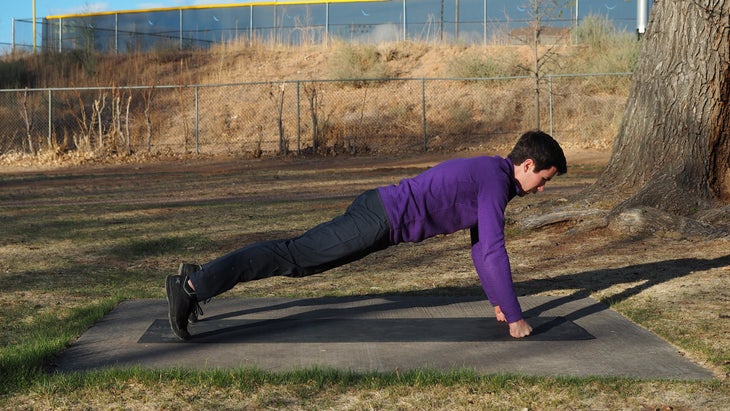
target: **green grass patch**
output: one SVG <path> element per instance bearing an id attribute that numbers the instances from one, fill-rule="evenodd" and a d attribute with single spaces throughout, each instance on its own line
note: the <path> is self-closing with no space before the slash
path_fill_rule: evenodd
<path id="1" fill-rule="evenodd" d="M 118 301 L 117 299 L 108 299 L 103 301 L 87 305 L 71 310 L 68 314 L 53 312 L 37 316 L 33 320 L 32 324 L 20 331 L 15 331 L 23 336 L 22 341 L 2 347 L 0 359 L 0 395 L 4 395 L 30 387 L 37 383 L 45 380 L 47 376 L 45 371 L 55 354 L 64 348 L 91 325 L 109 312 Z"/>

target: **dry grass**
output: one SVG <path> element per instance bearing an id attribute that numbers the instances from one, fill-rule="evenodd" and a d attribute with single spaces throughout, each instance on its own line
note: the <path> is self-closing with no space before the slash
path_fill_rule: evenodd
<path id="1" fill-rule="evenodd" d="M 517 409 L 540 410 L 575 409 L 686 410 L 722 409 L 723 404 L 712 398 L 718 397 L 711 387 L 699 387 L 691 383 L 649 382 L 629 386 L 620 382 L 604 381 L 555 381 L 548 384 L 516 378 L 493 378 L 467 384 L 425 384 L 393 383 L 378 387 L 375 377 L 374 383 L 355 386 L 333 383 L 319 384 L 314 381 L 285 384 L 246 381 L 245 377 L 237 381 L 234 373 L 232 384 L 221 386 L 203 380 L 196 387 L 174 381 L 140 381 L 134 378 L 119 381 L 107 386 L 76 390 L 66 395 L 50 392 L 18 396 L 18 410 L 31 409 L 117 409 L 154 410 L 165 409 L 256 410 L 275 409 L 298 410 L 412 410 L 512 410 Z M 693 404 L 686 404 L 686 398 L 692 398 Z"/>
<path id="2" fill-rule="evenodd" d="M 295 139 L 302 135 L 306 147 L 313 130 L 306 87 L 316 87 L 319 129 L 325 154 L 347 151 L 358 153 L 422 148 L 421 91 L 419 82 L 347 82 L 309 84 L 308 80 L 342 80 L 356 78 L 406 79 L 529 75 L 531 52 L 529 46 L 469 46 L 408 43 L 309 45 L 295 48 L 244 42 L 220 45 L 206 51 L 165 51 L 125 55 L 92 55 L 79 51 L 58 55 L 22 56 L 10 64 L 25 67 L 29 79 L 20 87 L 109 87 L 113 91 L 55 92 L 53 115 L 57 123 L 66 125 L 55 132 L 55 148 L 48 148 L 46 127 L 35 124 L 34 145 L 43 149 L 34 161 L 41 165 L 51 156 L 74 162 L 80 158 L 122 157 L 126 144 L 109 124 L 126 124 L 126 99 L 130 98 L 129 132 L 135 157 L 147 152 L 147 138 L 152 139 L 156 156 L 194 151 L 195 99 L 193 88 L 156 88 L 150 101 L 142 90 L 121 90 L 122 86 L 165 86 L 253 84 L 199 89 L 199 130 L 205 153 L 258 155 L 279 152 L 279 130 L 275 128 L 279 100 L 287 100 L 281 120 L 291 149 L 296 149 Z M 493 136 L 534 128 L 534 85 L 527 79 L 520 81 L 461 82 L 457 81 L 430 82 L 426 89 L 429 147 L 435 150 L 463 151 Z M 614 137 L 628 91 L 628 78 L 613 82 L 604 78 L 597 80 L 556 80 L 554 87 L 556 135 L 563 143 L 595 148 L 609 147 Z M 541 74 L 631 72 L 634 62 L 625 56 L 635 54 L 636 42 L 616 42 L 611 46 L 562 46 L 554 57 L 554 63 Z M 34 157 L 20 142 L 25 130 L 17 129 L 17 96 L 8 94 L 0 114 L 0 128 L 8 128 L 0 143 L 0 161 L 12 165 L 20 155 L 26 163 Z M 87 130 L 79 125 L 82 109 L 91 114 L 94 101 L 101 100 L 106 93 L 105 148 L 96 141 L 96 128 Z M 32 117 L 44 118 L 48 111 L 44 104 L 46 93 L 31 94 L 35 110 Z M 112 113 L 113 93 L 118 93 L 123 104 L 122 119 Z M 548 128 L 547 96 L 542 100 L 542 128 Z M 301 100 L 298 116 L 293 104 L 299 91 Z M 392 143 L 400 139 L 413 139 L 394 148 Z M 151 134 L 145 112 L 149 102 Z M 302 81 L 305 89 L 300 91 L 292 81 Z M 542 94 L 548 96 L 548 84 L 544 80 Z M 615 63 L 611 66 L 601 64 L 603 60 Z M 84 123 L 91 124 L 90 114 Z"/>

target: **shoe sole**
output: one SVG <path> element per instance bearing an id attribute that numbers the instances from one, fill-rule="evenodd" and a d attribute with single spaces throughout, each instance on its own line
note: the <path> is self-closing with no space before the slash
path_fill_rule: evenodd
<path id="1" fill-rule="evenodd" d="M 166 297 L 168 304 L 168 320 L 172 331 L 175 336 L 184 341 L 190 339 L 191 335 L 185 330 L 179 329 L 181 330 L 176 331 L 174 314 L 172 308 L 172 303 L 171 299 L 172 289 L 176 280 L 172 274 L 166 278 Z"/>

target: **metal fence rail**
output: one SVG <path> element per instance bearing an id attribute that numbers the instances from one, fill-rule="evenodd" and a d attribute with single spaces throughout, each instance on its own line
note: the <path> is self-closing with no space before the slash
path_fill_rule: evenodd
<path id="1" fill-rule="evenodd" d="M 0 90 L 0 154 L 77 150 L 103 155 L 131 152 L 266 155 L 292 153 L 331 153 L 410 152 L 429 150 L 456 150 L 506 138 L 511 139 L 523 130 L 536 128 L 534 79 L 527 77 L 476 79 L 427 78 L 409 79 L 310 80 L 207 85 L 99 88 L 61 88 Z M 549 131 L 557 138 L 592 146 L 600 145 L 615 135 L 628 94 L 630 73 L 593 75 L 547 76 L 542 83 L 540 111 L 541 128 Z M 589 90 L 580 95 L 574 90 Z"/>

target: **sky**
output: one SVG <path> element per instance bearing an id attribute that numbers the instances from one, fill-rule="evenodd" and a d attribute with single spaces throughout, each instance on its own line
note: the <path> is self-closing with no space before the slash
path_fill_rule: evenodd
<path id="1" fill-rule="evenodd" d="M 103 1 L 83 0 L 35 0 L 36 8 L 36 16 L 39 20 L 46 16 L 113 11 L 214 4 L 246 3 L 250 1 L 212 0 L 107 0 Z M 0 10 L 0 50 L 7 50 L 12 42 L 12 18 L 19 19 L 31 20 L 33 15 L 33 0 L 6 0 Z M 579 0 L 580 16 L 592 11 L 612 15 L 618 14 L 624 18 L 635 18 L 636 10 L 636 0 Z M 29 39 L 32 44 L 32 25 L 16 23 L 16 43 L 23 43 L 22 39 Z M 650 5 L 653 1 L 649 0 Z"/>

